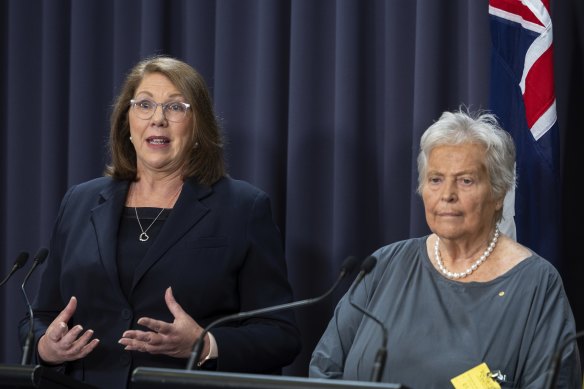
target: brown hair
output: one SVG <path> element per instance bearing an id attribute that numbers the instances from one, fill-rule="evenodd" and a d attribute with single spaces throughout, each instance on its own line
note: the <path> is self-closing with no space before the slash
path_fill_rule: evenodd
<path id="1" fill-rule="evenodd" d="M 183 179 L 194 176 L 204 185 L 211 185 L 222 177 L 227 175 L 223 151 L 223 137 L 216 117 L 214 113 L 211 99 L 204 79 L 193 67 L 177 59 L 166 56 L 155 56 L 140 61 L 128 74 L 119 94 L 116 98 L 110 120 L 109 150 L 111 155 L 111 163 L 107 165 L 104 174 L 117 179 L 128 180 L 135 180 L 137 172 L 135 150 L 130 140 L 130 132 L 128 114 L 130 107 L 130 101 L 134 96 L 135 92 L 145 75 L 153 73 L 159 73 L 167 77 L 184 96 L 187 103 L 191 104 L 193 118 L 191 134 L 186 150 L 181 156 L 180 166 L 184 166 L 182 174 Z"/>

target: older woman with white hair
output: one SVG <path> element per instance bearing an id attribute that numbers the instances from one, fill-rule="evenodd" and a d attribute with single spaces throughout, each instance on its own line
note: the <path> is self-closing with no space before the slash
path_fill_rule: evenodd
<path id="1" fill-rule="evenodd" d="M 469 382 L 481 382 L 482 387 L 542 388 L 548 374 L 550 358 L 562 343 L 575 334 L 575 321 L 559 273 L 547 260 L 502 233 L 499 229 L 505 195 L 515 187 L 515 148 L 511 136 L 499 126 L 494 116 L 488 113 L 473 114 L 461 111 L 446 112 L 422 135 L 418 160 L 418 192 L 423 200 L 426 218 L 431 234 L 390 244 L 375 251 L 377 266 L 341 299 L 327 328 L 313 353 L 309 370 L 309 376 L 370 381 L 375 370 L 376 356 L 386 342 L 387 354 L 376 380 L 400 383 L 410 388 L 463 388 Z M 557 383 L 560 388 L 582 388 L 578 345 L 573 342 L 566 347 L 562 356 Z M 385 336 L 380 323 L 388 330 Z"/>

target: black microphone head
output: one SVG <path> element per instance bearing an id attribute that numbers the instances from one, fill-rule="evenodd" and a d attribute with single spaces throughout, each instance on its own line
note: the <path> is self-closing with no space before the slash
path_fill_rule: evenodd
<path id="1" fill-rule="evenodd" d="M 375 267 L 377 262 L 377 258 L 373 256 L 368 256 L 363 262 L 361 265 L 361 270 L 364 274 L 368 274 Z"/>
<path id="2" fill-rule="evenodd" d="M 29 257 L 29 253 L 24 251 L 22 251 L 17 258 L 14 264 L 14 270 L 22 268 L 26 263 Z"/>
<path id="3" fill-rule="evenodd" d="M 2 280 L 0 282 L 0 286 L 4 285 L 12 276 L 16 271 L 24 266 L 28 259 L 29 255 L 29 253 L 24 251 L 19 254 L 14 263 L 11 270 L 7 276 Z"/>
<path id="4" fill-rule="evenodd" d="M 43 263 L 47 256 L 48 256 L 49 250 L 45 248 L 40 248 L 36 254 L 34 258 L 34 260 L 40 264 Z"/>
<path id="5" fill-rule="evenodd" d="M 353 256 L 348 256 L 343 262 L 341 266 L 341 272 L 346 273 L 348 273 L 352 271 L 356 266 L 357 262 L 358 262 L 357 257 Z"/>

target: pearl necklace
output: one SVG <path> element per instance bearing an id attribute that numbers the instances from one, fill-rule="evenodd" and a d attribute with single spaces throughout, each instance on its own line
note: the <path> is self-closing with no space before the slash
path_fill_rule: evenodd
<path id="1" fill-rule="evenodd" d="M 149 238 L 149 234 L 148 236 L 147 231 L 151 228 L 161 215 L 165 209 L 166 208 L 162 208 L 158 214 L 148 227 L 145 230 L 142 226 L 136 207 L 134 207 L 136 218 L 140 228 L 141 232 L 139 236 L 139 240 L 142 242 L 146 242 Z M 183 185 L 181 184 L 176 193 L 172 196 L 168 206 L 167 208 L 170 208 L 171 204 L 181 191 Z M 134 192 L 133 191 L 132 196 L 134 196 Z"/>
<path id="2" fill-rule="evenodd" d="M 454 273 L 447 270 L 442 261 L 439 250 L 440 239 L 441 238 L 437 237 L 434 247 L 434 252 L 435 260 L 439 269 L 442 273 L 445 276 L 452 279 L 457 279 L 466 277 L 474 271 L 487 259 L 494 249 L 496 245 L 498 238 L 500 234 L 498 227 L 496 227 L 493 238 L 488 247 L 483 253 L 478 260 L 473 263 L 470 267 L 463 272 L 459 273 Z"/>

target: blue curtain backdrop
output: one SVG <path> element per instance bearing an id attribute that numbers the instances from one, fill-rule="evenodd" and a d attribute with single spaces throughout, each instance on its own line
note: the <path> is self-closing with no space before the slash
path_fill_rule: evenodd
<path id="1" fill-rule="evenodd" d="M 383 244 L 427 233 L 421 201 L 414 191 L 417 177 L 415 161 L 420 134 L 443 112 L 463 104 L 476 109 L 489 107 L 490 49 L 488 0 L 415 1 L 381 0 L 143 0 L 5 0 L 0 3 L 0 123 L 2 138 L 0 165 L 0 276 L 7 274 L 20 250 L 34 251 L 46 246 L 61 197 L 70 185 L 101 175 L 105 163 L 109 113 L 113 98 L 130 67 L 145 56 L 164 52 L 189 62 L 205 76 L 227 138 L 227 154 L 231 176 L 253 182 L 271 195 L 275 218 L 284 236 L 290 278 L 297 300 L 323 293 L 337 277 L 340 263 L 349 255 L 364 257 Z M 564 234 L 559 263 L 580 329 L 584 328 L 584 304 L 581 300 L 584 265 L 580 245 L 584 217 L 581 197 L 576 191 L 584 162 L 582 126 L 579 115 L 584 105 L 584 3 L 580 0 L 557 0 L 552 3 L 557 105 L 561 137 L 563 224 L 556 226 Z M 26 269 L 19 271 L 0 291 L 0 363 L 20 363 L 21 352 L 15 327 L 26 311 L 21 288 Z M 336 302 L 349 283 L 320 305 L 296 311 L 305 346 L 299 358 L 284 371 L 291 375 L 306 375 L 310 353 L 329 319 Z M 31 296 L 37 287 L 34 273 L 26 290 Z"/>

